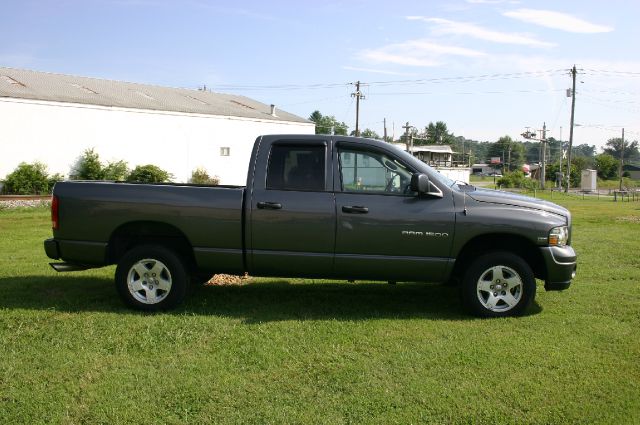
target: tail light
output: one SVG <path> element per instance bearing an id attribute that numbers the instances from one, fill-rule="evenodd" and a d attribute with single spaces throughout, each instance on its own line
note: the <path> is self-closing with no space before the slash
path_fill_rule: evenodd
<path id="1" fill-rule="evenodd" d="M 52 198 L 51 207 L 51 211 L 52 229 L 54 230 L 58 230 L 59 226 L 59 200 L 57 196 L 53 195 Z"/>

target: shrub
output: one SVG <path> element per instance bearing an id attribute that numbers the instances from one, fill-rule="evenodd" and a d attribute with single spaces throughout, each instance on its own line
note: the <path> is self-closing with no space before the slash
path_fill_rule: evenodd
<path id="1" fill-rule="evenodd" d="M 110 180 L 121 181 L 126 180 L 129 170 L 127 162 L 122 160 L 110 162 L 104 167 L 98 155 L 93 148 L 86 149 L 83 153 L 77 160 L 71 171 L 70 178 L 74 180 Z"/>
<path id="2" fill-rule="evenodd" d="M 86 149 L 81 156 L 77 159 L 76 163 L 72 168 L 70 175 L 70 178 L 74 180 L 102 180 L 104 177 L 104 171 L 98 155 L 93 148 L 89 149 Z"/>
<path id="3" fill-rule="evenodd" d="M 42 163 L 36 162 L 29 164 L 23 162 L 19 164 L 17 168 L 6 177 L 4 184 L 4 191 L 9 194 L 26 195 L 44 194 L 49 193 L 49 178 L 46 166 Z"/>
<path id="4" fill-rule="evenodd" d="M 64 181 L 64 176 L 61 174 L 57 173 L 53 175 L 48 177 L 48 192 L 50 193 L 52 192 L 54 187 L 57 182 Z"/>
<path id="5" fill-rule="evenodd" d="M 197 168 L 193 171 L 189 182 L 193 184 L 212 185 L 219 185 L 219 177 L 215 176 L 211 177 L 204 168 Z"/>
<path id="6" fill-rule="evenodd" d="M 149 165 L 136 166 L 126 179 L 128 182 L 151 183 L 157 183 L 168 182 L 173 176 L 168 172 L 154 165 L 147 164 Z"/>
<path id="7" fill-rule="evenodd" d="M 125 181 L 129 173 L 128 165 L 126 161 L 121 160 L 114 162 L 110 162 L 107 166 L 103 168 L 102 172 L 104 180 Z"/>
<path id="8" fill-rule="evenodd" d="M 515 171 L 513 172 L 508 172 L 502 177 L 498 179 L 496 183 L 500 186 L 506 188 L 513 188 L 534 189 L 538 186 L 538 182 L 526 177 L 522 171 Z"/>

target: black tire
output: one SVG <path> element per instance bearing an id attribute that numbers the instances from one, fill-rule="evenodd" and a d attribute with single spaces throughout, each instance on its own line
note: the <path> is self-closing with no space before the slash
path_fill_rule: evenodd
<path id="1" fill-rule="evenodd" d="M 532 304 L 535 298 L 536 288 L 535 277 L 529 265 L 520 256 L 504 251 L 494 251 L 480 256 L 472 262 L 463 277 L 461 288 L 461 296 L 463 304 L 470 313 L 480 317 L 495 317 L 518 316 L 524 314 Z"/>
<path id="2" fill-rule="evenodd" d="M 121 298 L 126 305 L 137 310 L 148 311 L 156 311 L 172 309 L 182 302 L 186 294 L 189 281 L 189 276 L 183 260 L 172 251 L 164 247 L 155 245 L 141 245 L 133 248 L 124 255 L 118 263 L 115 275 L 116 288 Z"/>

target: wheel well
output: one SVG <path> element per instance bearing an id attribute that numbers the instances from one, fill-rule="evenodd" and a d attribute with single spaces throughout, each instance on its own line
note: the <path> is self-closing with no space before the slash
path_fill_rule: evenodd
<path id="1" fill-rule="evenodd" d="M 492 251 L 505 251 L 510 252 L 519 256 L 530 266 L 536 278 L 544 280 L 546 277 L 546 270 L 544 260 L 540 251 L 536 245 L 524 237 L 516 235 L 506 234 L 490 234 L 476 237 L 467 242 L 458 254 L 452 274 L 456 279 L 460 279 L 472 261 L 480 255 Z"/>
<path id="2" fill-rule="evenodd" d="M 195 259 L 191 243 L 181 231 L 175 227 L 166 223 L 156 222 L 131 222 L 118 227 L 111 235 L 108 246 L 108 262 L 111 264 L 118 263 L 124 254 L 135 246 L 146 244 L 159 245 L 171 250 L 178 254 L 186 262 L 186 266 L 192 270 L 195 266 Z"/>

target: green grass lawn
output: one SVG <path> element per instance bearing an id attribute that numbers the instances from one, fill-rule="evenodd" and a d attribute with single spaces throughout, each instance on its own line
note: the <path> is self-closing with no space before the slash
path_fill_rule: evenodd
<path id="1" fill-rule="evenodd" d="M 454 289 L 436 285 L 262 280 L 243 286 L 199 287 L 178 311 L 153 315 L 131 312 L 121 305 L 112 282 L 113 268 L 57 275 L 49 266 L 41 242 L 50 235 L 48 210 L 0 210 L 0 423 L 307 423 L 566 424 L 583 423 L 622 424 L 640 423 L 640 204 L 554 195 L 554 201 L 567 206 L 574 213 L 574 245 L 579 254 L 578 276 L 569 291 L 545 293 L 540 285 L 534 310 L 526 317 L 491 320 L 474 319 L 463 314 Z"/>

